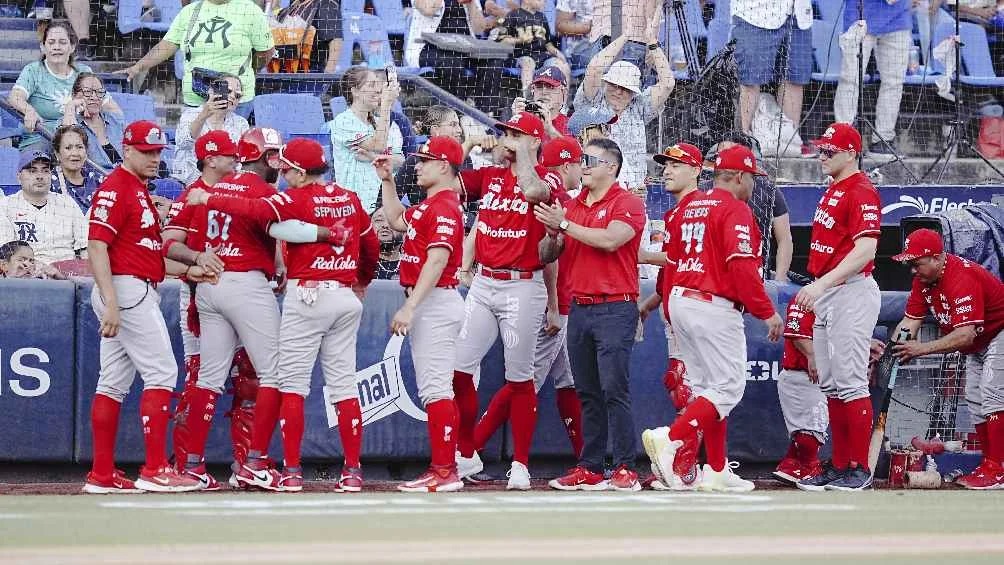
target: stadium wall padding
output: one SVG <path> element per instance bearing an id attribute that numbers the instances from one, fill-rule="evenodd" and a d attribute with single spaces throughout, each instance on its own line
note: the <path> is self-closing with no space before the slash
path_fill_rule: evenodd
<path id="1" fill-rule="evenodd" d="M 90 306 L 91 282 L 27 281 L 0 280 L 0 313 L 5 324 L 0 339 L 0 430 L 0 460 L 24 462 L 87 462 L 91 456 L 90 409 L 99 368 L 99 324 Z M 363 457 L 378 460 L 423 460 L 428 457 L 427 431 L 416 390 L 408 340 L 389 336 L 388 327 L 391 318 L 404 299 L 397 281 L 376 281 L 367 292 L 357 348 L 357 380 L 365 419 Z M 729 427 L 730 457 L 747 461 L 776 460 L 788 445 L 775 388 L 780 365 L 781 344 L 767 342 L 765 324 L 746 316 L 748 360 L 745 398 L 732 414 Z M 654 314 L 645 322 L 645 340 L 635 346 L 632 362 L 631 388 L 636 430 L 670 423 L 675 413 L 661 382 L 667 360 L 667 345 L 662 319 Z M 322 375 L 315 367 L 307 411 L 303 454 L 305 459 L 340 463 L 341 450 L 332 410 L 325 407 Z M 539 421 L 532 453 L 549 456 L 570 456 L 570 446 L 556 411 L 553 387 L 548 383 L 539 398 Z M 122 409 L 116 456 L 118 463 L 136 463 L 144 458 L 138 407 L 142 381 L 137 377 Z M 482 411 L 503 382 L 504 371 L 500 345 L 496 343 L 483 363 L 478 380 Z M 232 402 L 228 392 L 219 403 L 206 457 L 213 462 L 229 462 L 229 420 L 223 416 Z M 160 286 L 161 307 L 168 325 L 180 369 L 182 363 L 177 282 L 168 282 Z M 884 292 L 880 325 L 892 325 L 900 320 L 905 302 L 906 293 Z M 499 460 L 509 453 L 507 433 L 498 433 L 483 454 L 487 460 Z M 779 310 L 799 288 L 770 282 L 767 287 Z M 653 281 L 643 281 L 643 296 L 651 292 Z M 279 433 L 273 439 L 273 452 L 280 455 Z M 179 391 L 184 376 L 179 373 Z"/>

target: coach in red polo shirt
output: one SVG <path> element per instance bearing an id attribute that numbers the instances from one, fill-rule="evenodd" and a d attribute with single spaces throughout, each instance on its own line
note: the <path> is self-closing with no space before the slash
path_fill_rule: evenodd
<path id="1" fill-rule="evenodd" d="M 623 158 L 617 143 L 599 138 L 587 144 L 582 155 L 583 190 L 578 197 L 568 202 L 566 211 L 559 205 L 540 204 L 535 209 L 536 216 L 550 231 L 541 244 L 541 253 L 551 260 L 563 251 L 562 268 L 568 268 L 572 299 L 568 323 L 567 345 L 576 387 L 582 406 L 584 446 L 577 466 L 565 476 L 551 481 L 551 487 L 562 490 L 605 490 L 608 484 L 603 478 L 603 465 L 607 450 L 608 426 L 612 443 L 614 471 L 608 486 L 617 490 L 636 491 L 641 489 L 633 464 L 635 459 L 635 434 L 628 383 L 630 357 L 639 316 L 636 303 L 639 291 L 637 254 L 646 217 L 642 201 L 616 183 Z"/>

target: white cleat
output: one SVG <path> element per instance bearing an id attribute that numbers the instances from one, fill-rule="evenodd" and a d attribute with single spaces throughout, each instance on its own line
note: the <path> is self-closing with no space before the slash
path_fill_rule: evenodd
<path id="1" fill-rule="evenodd" d="M 517 461 L 513 461 L 509 472 L 507 474 L 509 479 L 505 490 L 531 490 L 530 474 L 527 467 L 523 464 Z"/>
<path id="2" fill-rule="evenodd" d="M 458 450 L 455 456 L 457 467 L 457 474 L 460 479 L 466 479 L 480 473 L 484 470 L 484 466 L 479 454 L 475 451 L 472 457 L 468 458 L 463 457 Z"/>
<path id="3" fill-rule="evenodd" d="M 702 491 L 711 492 L 742 493 L 754 491 L 755 487 L 753 482 L 744 479 L 734 473 L 734 469 L 738 468 L 739 463 L 734 461 L 727 461 L 726 465 L 721 472 L 716 472 L 707 464 L 704 465 L 701 480 L 697 489 Z"/>
<path id="4" fill-rule="evenodd" d="M 669 427 L 660 427 L 660 428 L 645 430 L 642 435 L 642 441 L 645 449 L 652 463 L 652 469 L 658 480 L 670 490 L 690 490 L 680 477 L 673 473 L 673 464 L 677 450 L 683 445 L 683 441 L 670 441 L 668 434 Z"/>

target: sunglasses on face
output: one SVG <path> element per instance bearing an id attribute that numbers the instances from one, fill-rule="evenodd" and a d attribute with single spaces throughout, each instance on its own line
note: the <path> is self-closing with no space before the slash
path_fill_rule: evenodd
<path id="1" fill-rule="evenodd" d="M 587 154 L 583 154 L 581 160 L 581 165 L 585 168 L 593 168 L 602 164 L 612 164 L 610 161 L 594 156 Z"/>
<path id="2" fill-rule="evenodd" d="M 818 150 L 820 155 L 825 158 L 830 159 L 839 154 L 843 152 L 841 151 L 828 148 L 820 148 Z"/>
<path id="3" fill-rule="evenodd" d="M 103 89 L 86 89 L 86 88 L 79 91 L 83 96 L 88 97 L 93 97 L 104 98 L 108 92 Z"/>

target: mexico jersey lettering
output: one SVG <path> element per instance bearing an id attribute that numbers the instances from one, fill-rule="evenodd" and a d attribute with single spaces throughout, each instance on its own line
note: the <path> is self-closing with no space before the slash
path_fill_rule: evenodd
<path id="1" fill-rule="evenodd" d="M 193 218 L 193 224 L 197 232 L 203 234 L 205 241 L 205 249 L 215 249 L 218 256 L 223 260 L 228 271 L 245 272 L 258 270 L 264 272 L 269 278 L 275 274 L 275 242 L 267 233 L 268 223 L 229 214 L 216 209 L 199 206 Z M 236 173 L 226 177 L 209 189 L 210 194 L 218 194 L 249 198 L 263 198 L 277 194 L 276 189 L 255 173 Z"/>
<path id="2" fill-rule="evenodd" d="M 295 219 L 326 227 L 331 227 L 341 223 L 351 230 L 353 235 L 344 246 L 336 246 L 325 242 L 303 243 L 288 243 L 287 248 L 287 268 L 289 278 L 305 280 L 333 280 L 346 284 L 356 283 L 360 253 L 360 237 L 372 231 L 372 225 L 357 195 L 333 183 L 323 185 L 314 183 L 275 194 L 265 200 L 280 221 Z"/>
<path id="3" fill-rule="evenodd" d="M 793 299 L 788 304 L 783 335 L 785 339 L 782 360 L 782 368 L 787 370 L 808 371 L 808 361 L 806 357 L 794 344 L 795 339 L 805 339 L 812 340 L 815 315 L 811 310 L 807 311 L 800 308 Z"/>
<path id="4" fill-rule="evenodd" d="M 761 235 L 750 208 L 726 190 L 716 188 L 705 194 L 698 194 L 687 202 L 673 220 L 673 233 L 669 234 L 670 242 L 667 258 L 675 268 L 672 278 L 672 285 L 703 291 L 738 302 L 739 298 L 737 283 L 729 275 L 727 264 L 730 260 L 745 258 L 760 259 Z"/>
<path id="5" fill-rule="evenodd" d="M 858 172 L 844 180 L 832 184 L 826 191 L 820 201 L 814 215 L 812 227 L 810 249 L 808 257 L 808 272 L 819 278 L 832 270 L 843 260 L 854 247 L 854 241 L 861 237 L 869 237 L 878 238 L 880 234 L 881 205 L 878 193 L 865 174 Z M 870 274 L 874 268 L 874 263 L 870 262 L 860 271 L 865 274 Z"/>
<path id="6" fill-rule="evenodd" d="M 400 284 L 404 287 L 413 287 L 417 282 L 421 271 L 428 257 L 428 250 L 437 247 L 443 247 L 451 254 L 436 286 L 441 287 L 457 286 L 458 282 L 457 274 L 462 260 L 464 232 L 463 213 L 458 194 L 452 190 L 444 190 L 405 211 L 404 218 L 408 227 L 402 246 L 399 265 Z"/>
<path id="7" fill-rule="evenodd" d="M 120 166 L 115 169 L 99 187 L 92 200 L 89 223 L 88 239 L 106 242 L 108 248 L 112 275 L 130 275 L 156 283 L 164 280 L 165 266 L 162 254 L 160 219 L 151 199 L 145 182 Z"/>
<path id="8" fill-rule="evenodd" d="M 951 254 L 946 254 L 946 265 L 940 280 L 935 285 L 926 285 L 915 277 L 906 308 L 906 317 L 922 320 L 929 311 L 934 316 L 942 333 L 947 334 L 957 328 L 969 325 L 975 326 L 977 335 L 970 347 L 961 350 L 964 354 L 983 351 L 1004 327 L 1004 283 L 980 265 Z"/>
<path id="9" fill-rule="evenodd" d="M 489 268 L 536 270 L 541 268 L 537 246 L 545 234 L 545 228 L 533 215 L 532 205 L 526 200 L 514 174 L 510 168 L 496 167 L 487 167 L 479 169 L 461 172 L 461 177 L 465 188 L 473 198 L 481 198 L 478 216 L 475 256 L 477 262 Z M 553 192 L 564 189 L 555 175 L 548 176 L 546 169 L 538 165 L 536 171 Z"/>

